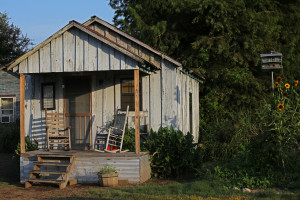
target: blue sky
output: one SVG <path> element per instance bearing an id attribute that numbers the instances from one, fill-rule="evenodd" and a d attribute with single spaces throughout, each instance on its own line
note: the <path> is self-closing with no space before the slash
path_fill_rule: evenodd
<path id="1" fill-rule="evenodd" d="M 56 32 L 67 24 L 72 20 L 75 20 L 82 23 L 89 19 L 91 16 L 96 15 L 107 22 L 111 23 L 114 15 L 114 10 L 108 5 L 109 1 L 107 0 L 0 0 L 0 12 L 4 12 L 7 13 L 11 23 L 17 26 L 21 29 L 23 34 L 27 34 L 27 37 L 33 40 L 34 46 L 40 43 Z"/>

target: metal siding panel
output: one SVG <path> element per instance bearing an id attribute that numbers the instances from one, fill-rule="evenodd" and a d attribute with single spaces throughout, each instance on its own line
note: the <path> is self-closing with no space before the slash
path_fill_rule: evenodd
<path id="1" fill-rule="evenodd" d="M 63 34 L 63 39 L 64 63 L 64 71 L 67 72 L 71 72 L 75 71 L 75 35 L 73 34 L 74 30 L 71 29 Z"/>
<path id="2" fill-rule="evenodd" d="M 52 72 L 51 65 L 51 60 L 50 47 L 50 43 L 48 43 L 48 44 L 44 46 L 44 47 L 40 49 L 40 71 L 41 73 L 46 72 Z"/>

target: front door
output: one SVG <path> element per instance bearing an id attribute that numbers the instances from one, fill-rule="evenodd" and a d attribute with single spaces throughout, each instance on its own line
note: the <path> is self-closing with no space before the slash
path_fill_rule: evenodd
<path id="1" fill-rule="evenodd" d="M 65 110 L 67 122 L 71 127 L 71 141 L 72 149 L 82 150 L 86 150 L 90 149 L 90 145 L 91 143 L 90 139 L 91 129 L 91 83 L 89 77 L 73 77 L 65 79 L 65 90 L 64 94 L 65 104 Z"/>

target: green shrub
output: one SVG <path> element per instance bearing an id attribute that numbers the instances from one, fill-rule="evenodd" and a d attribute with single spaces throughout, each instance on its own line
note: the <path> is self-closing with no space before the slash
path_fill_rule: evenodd
<path id="1" fill-rule="evenodd" d="M 123 145 L 122 150 L 127 150 L 127 149 L 131 152 L 135 152 L 135 129 L 133 128 L 128 128 L 128 125 L 126 125 L 124 138 L 123 141 Z"/>
<path id="2" fill-rule="evenodd" d="M 3 153 L 13 153 L 17 146 L 19 141 L 20 135 L 20 128 L 18 123 L 10 123 L 12 124 L 2 125 L 0 127 L 0 152 Z"/>
<path id="3" fill-rule="evenodd" d="M 170 129 L 161 127 L 158 132 L 154 132 L 151 130 L 150 138 L 144 143 L 144 147 L 150 152 L 151 158 L 151 162 L 152 176 L 160 178 L 180 178 L 189 176 L 194 175 L 201 166 L 200 157 L 200 148 L 197 148 L 195 143 L 193 143 L 193 136 L 188 132 L 186 136 L 180 131 L 175 131 L 171 125 Z"/>

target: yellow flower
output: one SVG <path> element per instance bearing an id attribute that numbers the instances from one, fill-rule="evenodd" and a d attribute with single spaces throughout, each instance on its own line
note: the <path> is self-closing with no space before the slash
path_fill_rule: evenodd
<path id="1" fill-rule="evenodd" d="M 286 88 L 290 88 L 290 84 L 286 83 L 285 86 Z"/>
<path id="2" fill-rule="evenodd" d="M 281 83 L 280 82 L 282 81 L 282 79 L 279 75 L 277 78 L 277 82 Z"/>
<path id="3" fill-rule="evenodd" d="M 295 82 L 295 86 L 297 86 L 299 81 L 297 79 Z"/>
<path id="4" fill-rule="evenodd" d="M 277 88 L 279 86 L 279 82 L 275 82 L 275 87 Z"/>
<path id="5" fill-rule="evenodd" d="M 278 104 L 277 108 L 281 111 L 284 109 L 284 105 L 282 104 Z"/>

